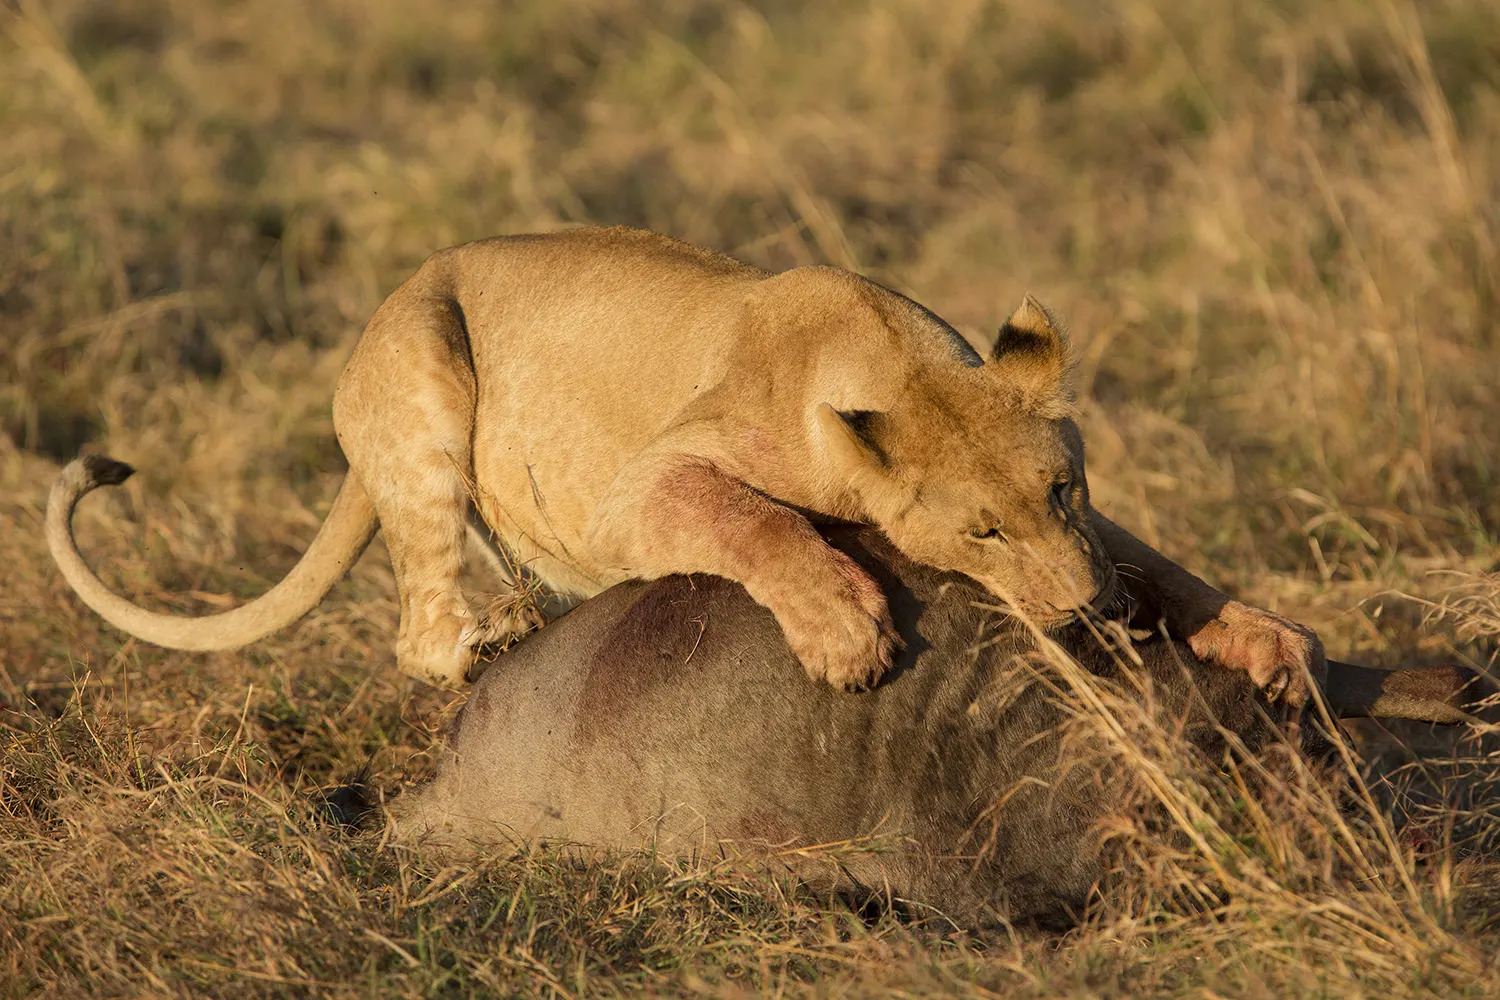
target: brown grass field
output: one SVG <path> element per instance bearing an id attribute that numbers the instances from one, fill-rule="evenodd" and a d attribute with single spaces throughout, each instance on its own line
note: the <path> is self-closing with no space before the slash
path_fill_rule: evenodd
<path id="1" fill-rule="evenodd" d="M 424 5 L 386 0 L 0 0 L 0 814 L 0 996 L 908 995 L 1251 998 L 1500 996 L 1500 818 L 1485 734 L 1360 728 L 1362 746 L 1389 764 L 1393 734 L 1428 748 L 1418 777 L 1455 799 L 1399 825 L 1346 773 L 1353 806 L 1302 777 L 1264 801 L 1155 750 L 1121 746 L 1166 776 L 1180 835 L 1121 821 L 1125 885 L 1068 934 L 956 935 L 939 921 L 862 917 L 774 877 L 633 857 L 582 866 L 548 851 L 456 870 L 322 821 L 318 795 L 364 770 L 386 795 L 423 775 L 456 701 L 395 673 L 393 578 L 379 541 L 312 617 L 241 652 L 196 656 L 141 645 L 103 624 L 61 582 L 40 539 L 44 494 L 62 463 L 86 447 L 132 462 L 140 474 L 81 509 L 80 541 L 110 585 L 154 607 L 204 613 L 262 592 L 297 560 L 344 473 L 328 410 L 336 375 L 374 306 L 431 250 L 470 238 L 600 221 L 650 227 L 776 268 L 821 261 L 857 268 L 915 297 L 982 341 L 1029 288 L 1070 320 L 1078 350 L 1091 478 L 1099 507 L 1220 587 L 1317 627 L 1333 655 L 1382 666 L 1494 662 L 1500 638 L 1500 14 L 1493 0 L 927 1 L 564 0 Z"/>

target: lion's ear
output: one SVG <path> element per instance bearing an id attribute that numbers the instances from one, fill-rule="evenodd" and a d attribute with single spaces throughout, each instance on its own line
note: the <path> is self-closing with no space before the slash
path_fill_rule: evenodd
<path id="1" fill-rule="evenodd" d="M 1020 389 L 1028 399 L 1038 402 L 1066 396 L 1066 377 L 1072 360 L 1065 328 L 1035 297 L 1027 293 L 1020 305 L 1001 328 L 987 365 Z"/>
<path id="2" fill-rule="evenodd" d="M 884 469 L 889 462 L 879 440 L 884 415 L 877 411 L 839 411 L 826 402 L 819 404 L 816 413 L 817 423 L 829 454 L 836 467 L 849 472 L 862 468 Z"/>

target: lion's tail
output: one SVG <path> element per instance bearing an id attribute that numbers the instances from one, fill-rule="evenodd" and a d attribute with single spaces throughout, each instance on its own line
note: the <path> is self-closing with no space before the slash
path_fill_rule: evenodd
<path id="1" fill-rule="evenodd" d="M 84 563 L 72 531 L 72 515 L 81 498 L 99 486 L 120 484 L 134 472 L 129 465 L 101 456 L 87 456 L 69 463 L 52 487 L 47 506 L 45 534 L 52 555 L 66 580 L 88 606 L 117 628 L 157 645 L 193 652 L 238 648 L 293 622 L 312 609 L 353 564 L 376 532 L 377 522 L 372 502 L 354 476 L 346 477 L 329 514 L 309 548 L 287 576 L 261 597 L 227 612 L 201 617 L 188 617 L 154 612 L 136 605 L 109 590 Z"/>

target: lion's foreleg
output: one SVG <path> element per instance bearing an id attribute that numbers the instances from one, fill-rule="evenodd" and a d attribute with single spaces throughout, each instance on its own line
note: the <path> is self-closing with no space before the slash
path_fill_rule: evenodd
<path id="1" fill-rule="evenodd" d="M 590 536 L 593 550 L 623 575 L 651 578 L 677 573 L 707 572 L 740 581 L 755 600 L 775 613 L 788 642 L 810 675 L 846 689 L 868 686 L 888 668 L 899 642 L 879 585 L 849 557 L 826 544 L 804 516 L 753 489 L 704 458 L 677 454 L 641 458 L 624 470 L 597 513 Z"/>
<path id="2" fill-rule="evenodd" d="M 1137 623 L 1152 628 L 1163 622 L 1169 635 L 1187 642 L 1199 658 L 1245 672 L 1274 699 L 1280 697 L 1292 705 L 1302 705 L 1308 696 L 1308 681 L 1318 682 L 1326 667 L 1321 643 L 1312 630 L 1273 613 L 1234 600 L 1095 511 L 1090 519 L 1111 560 L 1119 567 L 1121 583 L 1137 602 Z"/>

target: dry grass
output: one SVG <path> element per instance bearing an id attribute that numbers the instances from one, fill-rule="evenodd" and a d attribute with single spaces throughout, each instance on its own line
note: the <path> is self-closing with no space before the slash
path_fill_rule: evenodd
<path id="1" fill-rule="evenodd" d="M 1070 319 L 1081 352 L 1092 482 L 1102 508 L 1227 589 L 1315 625 L 1338 655 L 1386 665 L 1493 658 L 1500 503 L 1500 13 L 1487 0 L 1059 3 L 773 2 L 596 0 L 443 6 L 441 19 L 408 2 L 7 0 L 0 9 L 0 549 L 8 568 L 0 595 L 0 993 L 176 995 L 693 992 L 1196 996 L 1496 994 L 1493 873 L 1452 845 L 1453 813 L 1430 813 L 1420 854 L 1374 808 L 1337 813 L 1328 797 L 1294 776 L 1265 805 L 1183 771 L 1146 733 L 1122 724 L 1112 745 L 1159 770 L 1158 795 L 1180 811 L 1186 846 L 1124 830 L 1135 885 L 1061 940 L 1028 932 L 977 942 L 885 918 L 872 924 L 766 879 L 633 861 L 578 867 L 557 855 L 447 872 L 318 823 L 314 792 L 369 767 L 382 789 L 424 772 L 449 701 L 393 673 L 394 589 L 379 545 L 309 620 L 241 653 L 194 657 L 136 645 L 83 611 L 53 571 L 40 540 L 40 504 L 59 463 L 87 444 L 133 462 L 142 474 L 80 514 L 81 540 L 112 585 L 155 606 L 202 611 L 260 592 L 292 564 L 333 495 L 342 467 L 327 412 L 333 383 L 359 328 L 383 295 L 430 250 L 467 238 L 596 220 L 649 226 L 775 267 L 822 260 L 866 269 L 983 339 L 1029 288 Z M 1461 616 L 1424 623 L 1424 600 Z M 1482 835 L 1497 828 L 1479 808 L 1465 820 Z"/>

